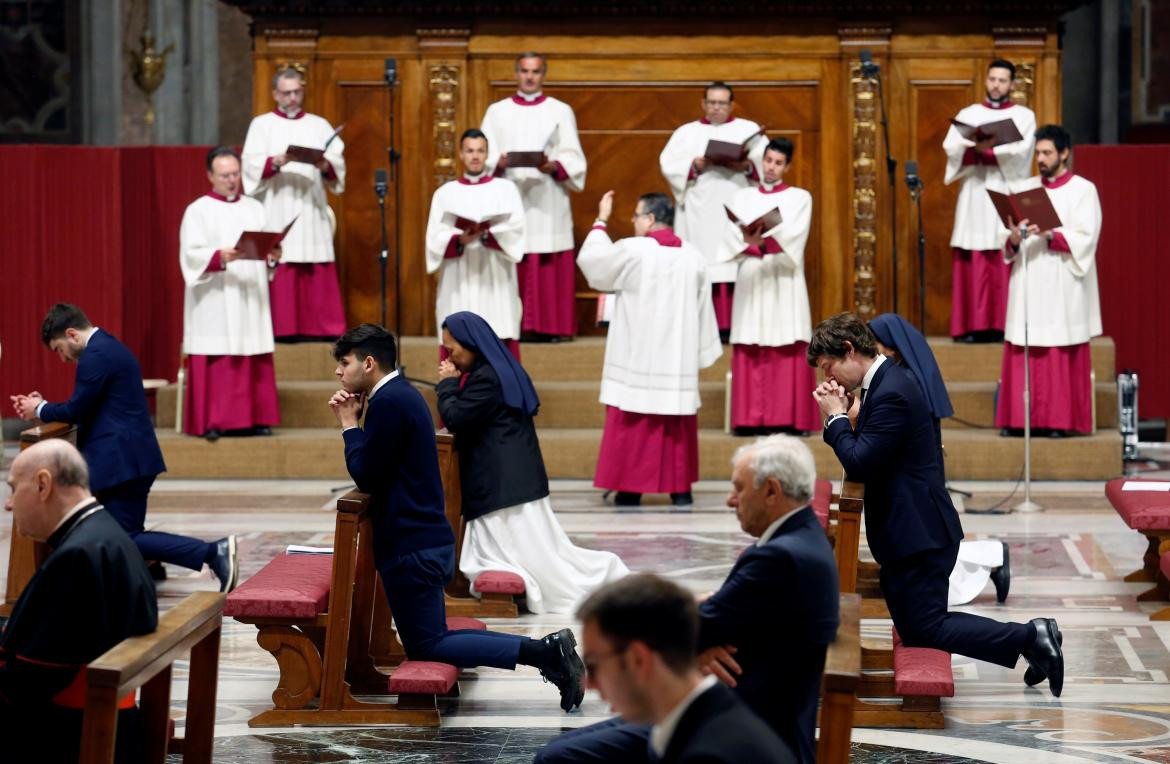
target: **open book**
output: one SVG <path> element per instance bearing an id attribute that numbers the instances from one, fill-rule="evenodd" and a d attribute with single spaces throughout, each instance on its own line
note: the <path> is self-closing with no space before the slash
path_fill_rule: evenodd
<path id="1" fill-rule="evenodd" d="M 510 150 L 507 152 L 507 169 L 530 168 L 538 169 L 548 161 L 548 148 L 556 133 L 556 126 L 543 144 L 543 148 L 539 150 L 514 151 Z"/>
<path id="2" fill-rule="evenodd" d="M 494 226 L 507 220 L 511 217 L 511 212 L 481 214 L 477 216 L 473 215 L 465 216 L 448 212 L 443 215 L 442 222 L 447 225 L 455 227 L 466 232 L 484 232 L 489 230 Z"/>
<path id="3" fill-rule="evenodd" d="M 760 130 L 747 137 L 744 141 L 737 143 L 712 139 L 708 141 L 704 154 L 705 158 L 712 163 L 720 165 L 729 165 L 743 161 L 749 153 L 748 146 L 756 137 L 764 134 L 765 128 L 761 127 Z"/>
<path id="4" fill-rule="evenodd" d="M 299 216 L 297 215 L 289 222 L 282 231 L 277 232 L 259 231 L 244 231 L 233 248 L 242 252 L 242 259 L 257 260 L 264 259 L 272 252 L 275 247 L 281 243 Z"/>
<path id="5" fill-rule="evenodd" d="M 992 138 L 992 147 L 1023 140 L 1023 137 L 1014 121 L 1010 119 L 1004 119 L 976 126 L 951 119 L 952 124 L 963 138 L 976 142 L 989 138 Z"/>
<path id="6" fill-rule="evenodd" d="M 323 147 L 320 149 L 311 148 L 297 145 L 289 145 L 286 149 L 285 153 L 291 162 L 298 162 L 316 165 L 324 156 L 325 152 L 334 139 L 335 139 L 346 125 L 343 123 L 337 127 L 325 142 Z"/>
<path id="7" fill-rule="evenodd" d="M 1013 194 L 1005 194 L 991 190 L 987 191 L 1005 228 L 1012 229 L 1025 219 L 1038 226 L 1041 231 L 1050 230 L 1061 227 L 1062 223 L 1052 204 L 1047 191 L 1043 188 L 1036 188 Z"/>
<path id="8" fill-rule="evenodd" d="M 739 226 L 744 235 L 759 235 L 776 227 L 782 222 L 782 216 L 777 206 L 750 222 L 746 222 L 738 216 L 728 207 L 724 205 L 725 212 L 729 220 Z"/>

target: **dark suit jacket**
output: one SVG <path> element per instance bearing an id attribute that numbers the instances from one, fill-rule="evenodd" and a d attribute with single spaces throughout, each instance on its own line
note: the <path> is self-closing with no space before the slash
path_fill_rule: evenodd
<path id="1" fill-rule="evenodd" d="M 360 490 L 371 495 L 375 558 L 380 568 L 395 558 L 412 552 L 454 544 L 454 537 L 445 515 L 443 491 L 439 472 L 434 426 L 429 409 L 419 392 L 401 375 L 387 382 L 368 400 L 363 425 L 343 432 L 347 469 Z"/>
<path id="2" fill-rule="evenodd" d="M 837 570 L 832 550 L 812 508 L 806 506 L 789 518 L 763 546 L 751 546 L 740 557 L 720 589 L 700 605 L 700 649 L 730 644 L 737 647 L 736 659 L 744 670 L 737 682 L 736 694 L 796 753 L 799 761 L 810 764 L 815 761 L 814 728 L 820 681 L 827 647 L 835 638 L 839 619 L 839 592 Z"/>
<path id="3" fill-rule="evenodd" d="M 532 417 L 525 412 L 505 406 L 498 377 L 490 365 L 478 359 L 461 390 L 459 378 L 442 379 L 437 388 L 439 412 L 444 425 L 457 436 L 455 443 L 459 455 L 463 514 L 467 520 L 473 520 L 494 510 L 520 505 L 549 495 L 548 481 Z"/>
<path id="4" fill-rule="evenodd" d="M 719 682 L 695 698 L 681 716 L 660 761 L 666 764 L 793 764 L 797 761 L 787 744 L 743 704 L 732 691 Z"/>
<path id="5" fill-rule="evenodd" d="M 39 416 L 43 421 L 74 423 L 78 425 L 78 446 L 90 469 L 90 491 L 97 492 L 133 479 L 157 475 L 166 469 L 147 405 L 139 363 L 129 349 L 106 331 L 98 329 L 91 337 L 78 361 L 72 398 L 66 403 L 45 403 Z"/>
<path id="6" fill-rule="evenodd" d="M 910 371 L 888 360 L 877 370 L 860 410 L 856 429 L 851 428 L 846 417 L 839 418 L 824 430 L 824 439 L 833 449 L 849 477 L 865 483 L 865 520 L 867 541 L 876 561 L 884 565 L 923 551 L 946 548 L 962 539 L 963 533 L 958 516 L 945 487 L 934 417 Z"/>

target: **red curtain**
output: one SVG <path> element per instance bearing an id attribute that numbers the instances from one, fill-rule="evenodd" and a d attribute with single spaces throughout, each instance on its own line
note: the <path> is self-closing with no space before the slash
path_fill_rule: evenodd
<path id="1" fill-rule="evenodd" d="M 1165 350 L 1170 331 L 1170 310 L 1167 306 L 1167 286 L 1170 282 L 1170 247 L 1160 224 L 1170 209 L 1170 145 L 1085 146 L 1075 147 L 1074 171 L 1096 184 L 1101 201 L 1103 222 L 1097 258 L 1104 335 L 1112 337 L 1116 345 L 1117 372 L 1129 368 L 1140 374 L 1139 415 L 1143 418 L 1170 417 L 1170 355 Z M 1101 422 L 1105 428 L 1117 425 L 1113 422 Z"/>

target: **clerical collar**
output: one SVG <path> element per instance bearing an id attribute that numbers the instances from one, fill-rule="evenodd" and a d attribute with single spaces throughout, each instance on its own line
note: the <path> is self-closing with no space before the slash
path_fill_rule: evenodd
<path id="1" fill-rule="evenodd" d="M 985 99 L 982 104 L 984 107 L 996 110 L 1003 110 L 1011 107 L 1015 105 L 1009 96 L 998 102 L 991 101 L 990 99 Z"/>
<path id="2" fill-rule="evenodd" d="M 1068 183 L 1072 178 L 1074 174 L 1071 170 L 1067 170 L 1064 174 L 1054 179 L 1048 179 L 1041 175 L 1041 181 L 1043 186 L 1048 189 L 1052 189 L 1059 188 Z"/>
<path id="3" fill-rule="evenodd" d="M 399 376 L 399 372 L 396 368 L 395 370 L 381 378 L 373 387 L 367 397 L 367 401 L 373 397 L 383 386 L 393 379 Z"/>
<path id="4" fill-rule="evenodd" d="M 55 549 L 58 548 L 74 527 L 87 517 L 100 508 L 100 503 L 92 495 L 84 498 L 67 512 L 47 540 L 48 545 Z"/>
<path id="5" fill-rule="evenodd" d="M 775 184 L 769 184 L 765 181 L 761 181 L 758 190 L 762 193 L 768 194 L 781 192 L 789 188 L 789 185 L 782 181 Z"/>
<path id="6" fill-rule="evenodd" d="M 285 119 L 296 120 L 303 118 L 306 112 L 302 109 L 298 111 L 295 115 L 289 115 L 278 108 L 273 110 L 273 113 Z"/>
<path id="7" fill-rule="evenodd" d="M 460 184 L 467 185 L 476 185 L 488 183 L 493 179 L 493 176 L 485 172 L 482 172 L 478 175 L 465 174 L 457 179 Z"/>
<path id="8" fill-rule="evenodd" d="M 527 94 L 518 92 L 512 96 L 513 102 L 524 106 L 530 106 L 537 105 L 545 101 L 546 97 L 541 91 L 534 94 Z"/>
<path id="9" fill-rule="evenodd" d="M 229 197 L 219 194 L 213 190 L 206 193 L 206 195 L 214 199 L 225 202 L 230 203 L 238 202 L 240 198 L 239 194 Z"/>
<path id="10" fill-rule="evenodd" d="M 673 247 L 681 247 L 682 241 L 671 228 L 664 228 L 656 230 L 650 231 L 645 235 L 655 240 L 660 246 Z"/>
<path id="11" fill-rule="evenodd" d="M 735 120 L 735 116 L 729 116 L 728 119 L 716 126 L 720 126 L 728 124 Z M 714 125 L 706 117 L 700 119 L 700 123 L 706 125 Z"/>

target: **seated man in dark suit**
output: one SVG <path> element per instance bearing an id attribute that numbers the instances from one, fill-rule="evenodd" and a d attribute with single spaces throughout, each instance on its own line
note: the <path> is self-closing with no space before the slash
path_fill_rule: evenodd
<path id="1" fill-rule="evenodd" d="M 347 469 L 360 490 L 371 495 L 374 559 L 407 656 L 412 660 L 441 662 L 461 667 L 489 666 L 514 670 L 517 664 L 534 666 L 559 689 L 564 711 L 580 705 L 583 695 L 583 668 L 572 631 L 566 628 L 537 640 L 510 634 L 478 630 L 447 630 L 443 589 L 454 576 L 454 537 L 446 517 L 433 420 L 424 398 L 398 370 L 395 338 L 379 325 L 361 324 L 338 339 L 333 351 L 342 387 L 329 402 L 342 428 Z"/>
<path id="2" fill-rule="evenodd" d="M 652 574 L 637 574 L 594 591 L 577 612 L 583 624 L 584 653 L 589 683 L 628 723 L 649 724 L 648 743 L 656 761 L 669 763 L 752 764 L 794 763 L 796 759 L 786 744 L 729 689 L 712 676 L 703 677 L 696 660 L 699 626 L 695 597 L 679 586 Z"/>
<path id="3" fill-rule="evenodd" d="M 832 550 L 808 502 L 814 492 L 816 473 L 812 454 L 798 438 L 777 434 L 740 448 L 733 460 L 732 490 L 728 498 L 744 531 L 759 540 L 739 557 L 721 588 L 700 604 L 699 662 L 705 672 L 713 673 L 734 688 L 739 698 L 779 736 L 802 764 L 813 764 L 816 707 L 827 645 L 834 640 L 838 623 L 838 579 Z M 646 761 L 647 726 L 612 720 L 568 732 L 553 741 L 535 757 L 539 763 L 566 762 Z"/>
<path id="4" fill-rule="evenodd" d="M 1001 622 L 980 616 L 947 610 L 949 580 L 964 533 L 945 485 L 932 412 L 911 372 L 878 353 L 874 334 L 858 316 L 844 312 L 823 321 L 815 328 L 807 354 L 809 364 L 820 368 L 825 380 L 814 393 L 827 420 L 823 435 L 851 479 L 864 482 L 866 539 L 880 570 L 880 586 L 901 639 L 906 646 L 934 648 L 1013 668 L 1022 654 L 1029 666 L 1024 679 L 1031 686 L 1047 678 L 1053 695 L 1061 695 L 1064 669 L 1060 632 L 1054 619 L 1038 617 L 1027 624 Z M 856 427 L 850 427 L 850 409 L 856 407 Z"/>
<path id="5" fill-rule="evenodd" d="M 12 491 L 5 508 L 13 514 L 14 531 L 48 545 L 51 552 L 24 589 L 0 638 L 0 758 L 6 761 L 66 762 L 78 760 L 83 711 L 86 699 L 85 666 L 126 638 L 155 631 L 158 613 L 153 583 L 142 556 L 111 514 L 89 493 L 87 467 L 80 453 L 67 441 L 56 439 L 35 444 L 17 456 L 7 478 Z M 140 761 L 140 731 L 133 692 L 119 704 L 117 761 Z"/>
<path id="6" fill-rule="evenodd" d="M 209 542 L 173 534 L 144 530 L 149 492 L 158 474 L 166 469 L 147 405 L 140 366 L 132 352 L 112 335 L 94 326 L 77 305 L 58 303 L 50 309 L 42 325 L 42 342 L 65 361 L 77 363 L 73 394 L 67 403 L 49 403 L 37 392 L 11 397 L 21 419 L 78 424 L 78 445 L 89 466 L 92 492 L 132 539 L 146 560 L 172 563 L 197 571 L 207 563 L 220 582 L 220 591 L 231 591 L 237 583 L 238 567 L 235 536 Z"/>

